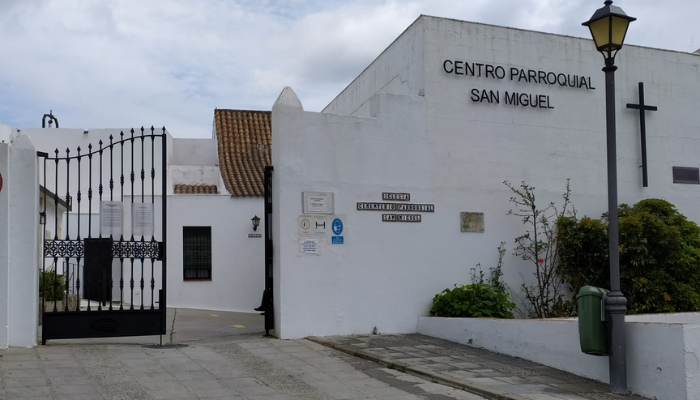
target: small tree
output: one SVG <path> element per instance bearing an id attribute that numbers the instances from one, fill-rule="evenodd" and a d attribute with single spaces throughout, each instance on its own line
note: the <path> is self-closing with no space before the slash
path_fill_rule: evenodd
<path id="1" fill-rule="evenodd" d="M 522 283 L 523 296 L 531 307 L 529 313 L 531 317 L 540 318 L 548 318 L 568 315 L 571 306 L 564 301 L 565 288 L 562 284 L 562 280 L 557 274 L 558 254 L 556 224 L 559 219 L 567 215 L 575 215 L 575 210 L 569 211 L 570 203 L 570 184 L 567 178 L 565 192 L 562 196 L 564 204 L 560 210 L 552 201 L 547 207 L 541 209 L 536 206 L 535 188 L 522 181 L 519 187 L 512 186 L 507 180 L 503 183 L 512 191 L 513 195 L 510 200 L 515 206 L 515 210 L 509 210 L 508 215 L 519 216 L 526 227 L 526 233 L 515 238 L 515 245 L 514 254 L 524 260 L 533 264 L 535 271 L 536 284 Z"/>

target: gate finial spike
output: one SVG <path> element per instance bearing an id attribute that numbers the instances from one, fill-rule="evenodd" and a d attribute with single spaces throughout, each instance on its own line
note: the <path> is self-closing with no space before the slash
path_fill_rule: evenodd
<path id="1" fill-rule="evenodd" d="M 144 136 L 144 128 L 142 125 L 141 130 L 141 136 Z"/>
<path id="2" fill-rule="evenodd" d="M 113 136 L 111 133 L 109 137 L 110 141 L 111 143 L 113 140 Z"/>
<path id="3" fill-rule="evenodd" d="M 66 150 L 67 155 L 69 155 L 70 151 L 69 147 L 68 149 L 67 147 Z"/>
<path id="4" fill-rule="evenodd" d="M 55 151 L 56 156 L 58 156 L 59 152 L 58 148 L 56 148 Z"/>
<path id="5" fill-rule="evenodd" d="M 123 141 L 123 139 L 124 134 L 123 130 L 120 132 L 120 135 Z"/>
<path id="6" fill-rule="evenodd" d="M 164 125 L 162 128 L 163 134 L 167 133 L 166 132 L 166 128 Z"/>
<path id="7" fill-rule="evenodd" d="M 135 132 L 133 128 L 132 127 L 130 132 L 132 135 L 133 137 L 134 132 Z"/>
<path id="8" fill-rule="evenodd" d="M 81 148 L 82 147 L 78 146 L 77 149 L 78 154 L 80 154 L 81 150 Z"/>
<path id="9" fill-rule="evenodd" d="M 89 143 L 88 148 L 89 151 L 91 151 L 92 147 L 93 147 L 91 143 Z"/>

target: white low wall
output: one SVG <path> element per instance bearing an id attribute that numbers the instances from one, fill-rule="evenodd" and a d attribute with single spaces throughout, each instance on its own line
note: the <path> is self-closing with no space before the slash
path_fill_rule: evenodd
<path id="1" fill-rule="evenodd" d="M 507 320 L 495 319 L 418 317 L 418 333 L 476 347 L 529 360 L 595 380 L 609 382 L 608 358 L 592 356 L 581 353 L 580 349 L 577 319 L 526 320 Z M 650 316 L 629 317 L 626 326 L 628 378 L 628 387 L 633 392 L 647 397 L 668 400 L 688 400 L 700 398 L 700 324 L 657 322 L 630 322 Z M 696 318 L 691 314 L 676 314 L 680 321 Z M 664 314 L 666 320 L 672 320 L 674 314 Z"/>

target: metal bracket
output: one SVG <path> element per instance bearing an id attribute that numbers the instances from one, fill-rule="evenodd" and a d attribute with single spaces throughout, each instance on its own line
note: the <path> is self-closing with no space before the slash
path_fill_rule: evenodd
<path id="1" fill-rule="evenodd" d="M 601 321 L 605 322 L 607 321 L 606 316 L 605 309 L 605 305 L 607 301 L 607 294 L 603 294 L 601 304 Z"/>

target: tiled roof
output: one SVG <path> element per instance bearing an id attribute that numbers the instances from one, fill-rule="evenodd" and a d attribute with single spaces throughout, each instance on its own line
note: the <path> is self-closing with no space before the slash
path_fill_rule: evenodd
<path id="1" fill-rule="evenodd" d="M 216 185 L 205 185 L 183 184 L 174 184 L 174 194 L 218 194 L 218 189 Z"/>
<path id="2" fill-rule="evenodd" d="M 271 111 L 226 110 L 218 109 L 215 112 L 214 120 L 218 146 L 219 166 L 226 189 L 233 197 L 264 196 L 263 180 L 264 174 L 264 167 L 271 164 Z"/>

